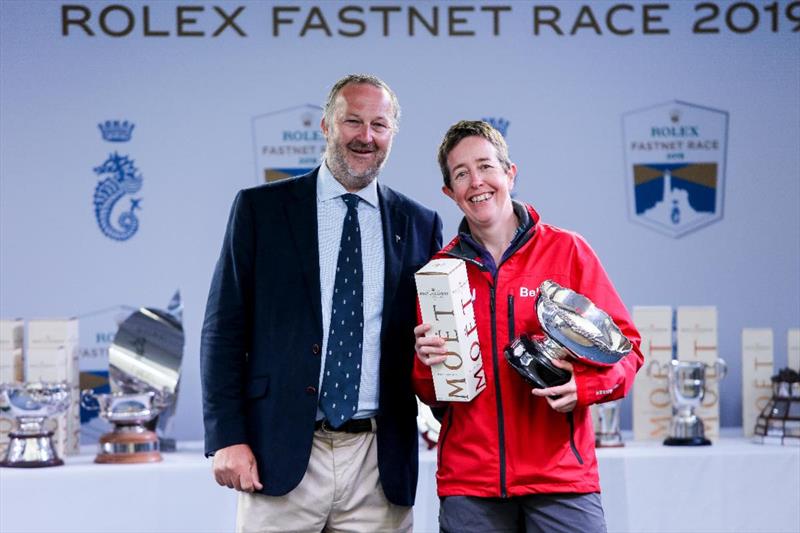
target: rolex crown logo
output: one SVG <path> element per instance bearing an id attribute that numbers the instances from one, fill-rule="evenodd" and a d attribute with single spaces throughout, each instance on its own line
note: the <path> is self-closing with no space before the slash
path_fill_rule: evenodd
<path id="1" fill-rule="evenodd" d="M 488 123 L 500 133 L 504 137 L 506 137 L 507 132 L 510 122 L 506 119 L 499 117 L 489 117 L 487 118 L 483 118 L 482 120 Z"/>
<path id="2" fill-rule="evenodd" d="M 679 109 L 674 109 L 669 112 L 671 122 L 674 123 L 678 123 L 680 120 L 681 113 Z"/>
<path id="3" fill-rule="evenodd" d="M 97 125 L 101 132 L 103 139 L 109 142 L 128 142 L 131 138 L 134 124 L 127 121 L 112 120 L 108 120 Z"/>

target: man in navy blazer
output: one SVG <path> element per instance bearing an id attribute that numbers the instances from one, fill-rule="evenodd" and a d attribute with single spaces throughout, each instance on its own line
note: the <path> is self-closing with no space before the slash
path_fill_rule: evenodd
<path id="1" fill-rule="evenodd" d="M 201 358 L 206 455 L 213 456 L 216 482 L 239 491 L 237 531 L 356 531 L 409 530 L 417 480 L 418 434 L 416 424 L 416 402 L 411 386 L 416 316 L 414 274 L 441 246 L 441 221 L 436 213 L 375 181 L 390 151 L 399 116 L 399 106 L 392 90 L 380 79 L 366 75 L 349 75 L 336 83 L 329 94 L 321 126 L 327 141 L 324 163 L 309 174 L 240 191 L 234 201 L 220 256 L 212 279 L 202 334 Z M 343 423 L 327 420 L 320 403 L 326 366 L 334 363 L 333 347 L 326 347 L 331 331 L 331 300 L 338 254 L 350 203 L 342 202 L 346 195 L 355 199 L 363 256 L 363 350 L 360 363 L 360 390 L 352 418 Z"/>

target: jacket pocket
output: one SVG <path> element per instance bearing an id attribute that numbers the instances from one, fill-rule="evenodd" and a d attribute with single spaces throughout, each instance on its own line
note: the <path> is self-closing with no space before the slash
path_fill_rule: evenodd
<path id="1" fill-rule="evenodd" d="M 584 464 L 581 456 L 576 446 L 575 441 L 574 419 L 573 412 L 567 412 L 566 416 L 569 427 L 569 437 L 570 445 L 571 449 L 579 464 L 583 465 Z"/>
<path id="2" fill-rule="evenodd" d="M 251 379 L 246 386 L 245 394 L 248 399 L 257 399 L 267 395 L 269 387 L 269 376 L 262 376 Z"/>

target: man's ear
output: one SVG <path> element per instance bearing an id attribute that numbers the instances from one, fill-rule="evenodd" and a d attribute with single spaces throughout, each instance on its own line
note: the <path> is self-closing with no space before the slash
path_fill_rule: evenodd
<path id="1" fill-rule="evenodd" d="M 452 200 L 455 201 L 454 194 L 454 193 L 451 188 L 445 185 L 446 186 L 442 186 L 442 192 Z"/>
<path id="2" fill-rule="evenodd" d="M 326 121 L 324 114 L 320 122 L 320 126 L 324 136 L 325 136 L 327 140 L 329 133 L 329 131 L 328 126 L 326 122 Z"/>

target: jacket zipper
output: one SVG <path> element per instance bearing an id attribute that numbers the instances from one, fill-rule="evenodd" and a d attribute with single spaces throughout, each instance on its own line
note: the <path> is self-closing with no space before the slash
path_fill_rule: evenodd
<path id="1" fill-rule="evenodd" d="M 495 289 L 500 268 L 503 262 L 497 268 L 489 287 L 490 289 L 490 313 L 492 337 L 492 361 L 493 365 L 497 411 L 498 421 L 498 434 L 500 461 L 500 493 L 502 498 L 508 498 L 507 489 L 504 421 L 502 401 L 500 386 L 498 351 L 497 326 L 496 313 L 496 294 Z M 487 271 L 486 267 L 481 263 L 473 259 L 449 252 L 445 252 L 445 254 L 475 264 L 481 271 Z M 522 247 L 523 241 L 517 248 Z M 441 460 L 441 446 L 439 452 Z"/>
<path id="2" fill-rule="evenodd" d="M 453 411 L 450 407 L 447 410 L 447 426 L 445 431 L 441 436 L 440 441 L 438 445 L 438 460 L 437 464 L 442 464 L 442 459 L 443 451 L 447 435 L 450 430 L 452 425 Z"/>
<path id="3" fill-rule="evenodd" d="M 505 445 L 504 422 L 503 408 L 500 385 L 498 352 L 497 347 L 496 299 L 495 289 L 497 278 L 497 274 L 495 274 L 495 278 L 490 286 L 490 309 L 492 340 L 492 358 L 494 374 L 496 400 L 498 421 L 499 452 L 500 454 L 500 493 L 502 498 L 507 498 L 506 475 L 506 466 Z"/>
<path id="4" fill-rule="evenodd" d="M 570 434 L 569 436 L 570 440 L 570 446 L 579 464 L 583 465 L 584 464 L 581 456 L 576 446 L 574 436 L 574 419 L 573 412 L 567 412 L 566 415 L 569 426 L 569 430 Z"/>

